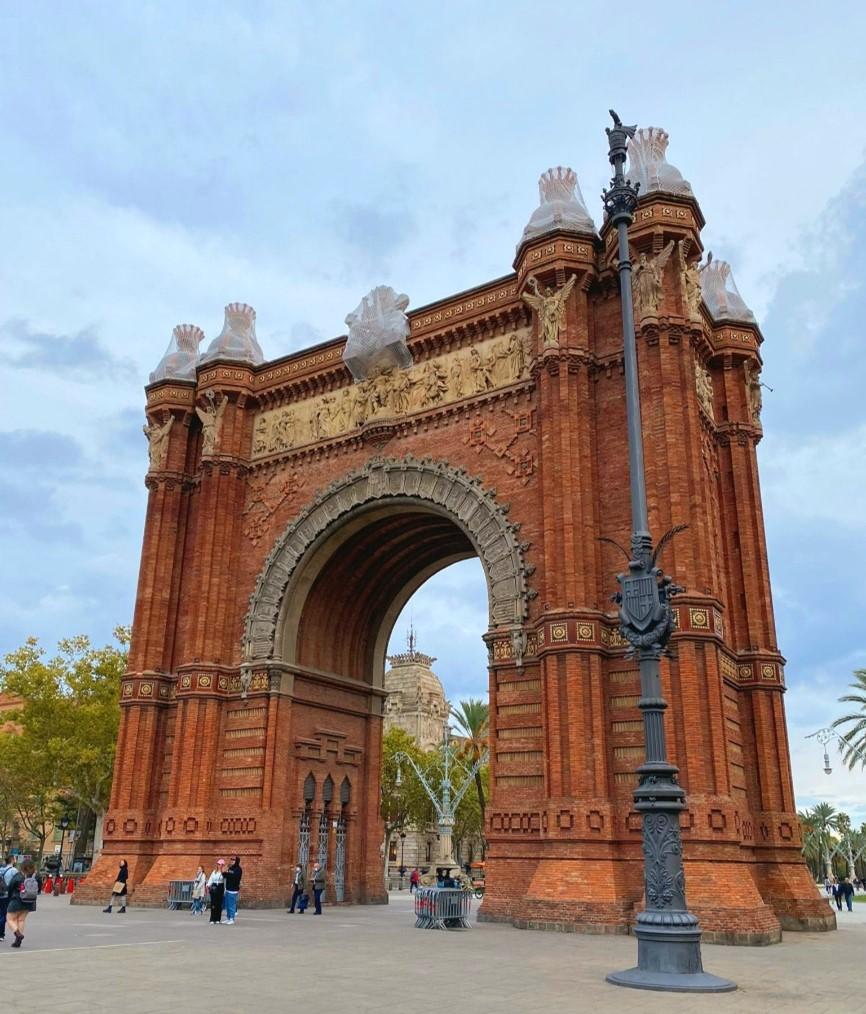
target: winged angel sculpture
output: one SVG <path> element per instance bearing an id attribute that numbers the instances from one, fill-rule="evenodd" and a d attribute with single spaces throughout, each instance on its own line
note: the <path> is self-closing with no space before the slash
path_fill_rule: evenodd
<path id="1" fill-rule="evenodd" d="M 564 320 L 565 303 L 575 285 L 577 276 L 573 275 L 558 291 L 548 286 L 543 292 L 534 276 L 530 277 L 528 285 L 532 287 L 533 293 L 524 292 L 521 298 L 535 311 L 538 316 L 543 348 L 556 347 L 559 342 L 559 332 Z"/>
<path id="2" fill-rule="evenodd" d="M 672 239 L 654 258 L 648 258 L 645 253 L 640 253 L 637 257 L 633 270 L 632 284 L 636 319 L 640 320 L 650 316 L 657 316 L 663 297 L 663 277 L 665 267 L 672 254 L 675 244 Z M 635 259 L 633 250 L 631 259 Z"/>

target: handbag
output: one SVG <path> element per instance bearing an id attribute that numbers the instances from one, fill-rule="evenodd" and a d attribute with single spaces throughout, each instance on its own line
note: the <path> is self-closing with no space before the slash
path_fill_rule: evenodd
<path id="1" fill-rule="evenodd" d="M 118 880 L 116 880 L 112 888 L 112 893 L 117 894 L 121 894 L 125 892 L 126 886 L 125 882 Z"/>

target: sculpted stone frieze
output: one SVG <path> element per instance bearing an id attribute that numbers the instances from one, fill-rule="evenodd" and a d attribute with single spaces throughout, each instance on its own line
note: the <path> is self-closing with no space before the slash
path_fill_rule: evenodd
<path id="1" fill-rule="evenodd" d="M 368 423 L 397 418 L 429 410 L 517 382 L 527 377 L 529 331 L 521 329 L 510 334 L 484 341 L 470 347 L 436 357 L 406 369 L 390 369 L 333 393 L 321 395 L 258 413 L 254 427 L 252 453 L 253 460 L 348 433 Z"/>

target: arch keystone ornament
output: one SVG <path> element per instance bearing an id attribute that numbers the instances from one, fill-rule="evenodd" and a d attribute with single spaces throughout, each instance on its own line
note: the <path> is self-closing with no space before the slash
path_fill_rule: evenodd
<path id="1" fill-rule="evenodd" d="M 398 288 L 374 289 L 349 316 L 349 335 L 266 363 L 250 305 L 229 302 L 222 331 L 199 359 L 200 331 L 184 326 L 146 393 L 150 463 L 142 555 L 104 850 L 73 900 L 103 902 L 121 858 L 127 858 L 134 903 L 162 905 L 168 882 L 243 841 L 246 904 L 280 906 L 298 856 L 326 855 L 331 901 L 385 903 L 380 783 L 386 654 L 394 624 L 407 600 L 432 574 L 459 560 L 479 558 L 486 576 L 488 617 L 477 633 L 486 645 L 491 716 L 485 895 L 478 918 L 529 927 L 622 933 L 637 925 L 641 947 L 674 922 L 693 957 L 694 924 L 710 942 L 773 944 L 785 929 L 830 930 L 836 919 L 813 889 L 798 844 L 796 812 L 785 734 L 783 659 L 777 648 L 758 477 L 760 331 L 738 302 L 726 265 L 699 270 L 703 219 L 696 200 L 663 158 L 666 137 L 656 130 L 643 137 L 648 192 L 613 186 L 597 236 L 572 171 L 559 168 L 542 176 L 539 203 L 516 252 L 503 249 L 504 274 L 412 311 Z M 630 285 L 617 283 L 617 231 L 632 213 L 631 244 L 649 266 L 640 332 L 643 411 L 622 424 L 624 357 L 634 345 L 609 325 L 633 299 Z M 622 568 L 611 541 L 629 547 L 627 458 L 644 429 L 653 446 L 651 509 Z M 654 562 L 649 535 L 689 524 L 665 552 L 669 585 Z M 635 757 L 656 754 L 665 720 L 677 729 L 660 761 L 643 769 L 636 803 Z M 617 568 L 626 573 L 620 622 L 609 601 Z M 641 685 L 648 655 L 657 650 L 658 687 Z M 689 489 L 688 518 L 661 491 Z M 611 139 L 624 161 L 629 132 L 616 124 Z M 675 583 L 689 588 L 669 605 Z"/>

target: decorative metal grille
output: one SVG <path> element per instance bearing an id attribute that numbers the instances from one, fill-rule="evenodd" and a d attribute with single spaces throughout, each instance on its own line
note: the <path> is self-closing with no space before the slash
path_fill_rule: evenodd
<path id="1" fill-rule="evenodd" d="M 311 839 L 311 813 L 307 808 L 301 816 L 299 826 L 298 862 L 302 869 L 306 870 L 309 862 L 309 858 Z"/>
<path id="2" fill-rule="evenodd" d="M 336 837 L 334 878 L 335 898 L 336 902 L 343 902 L 345 893 L 345 861 L 346 839 L 346 819 L 342 816 L 337 820 Z"/>
<path id="3" fill-rule="evenodd" d="M 327 864 L 329 820 L 329 815 L 326 809 L 320 816 L 318 831 L 318 838 L 317 861 L 324 869 Z"/>

